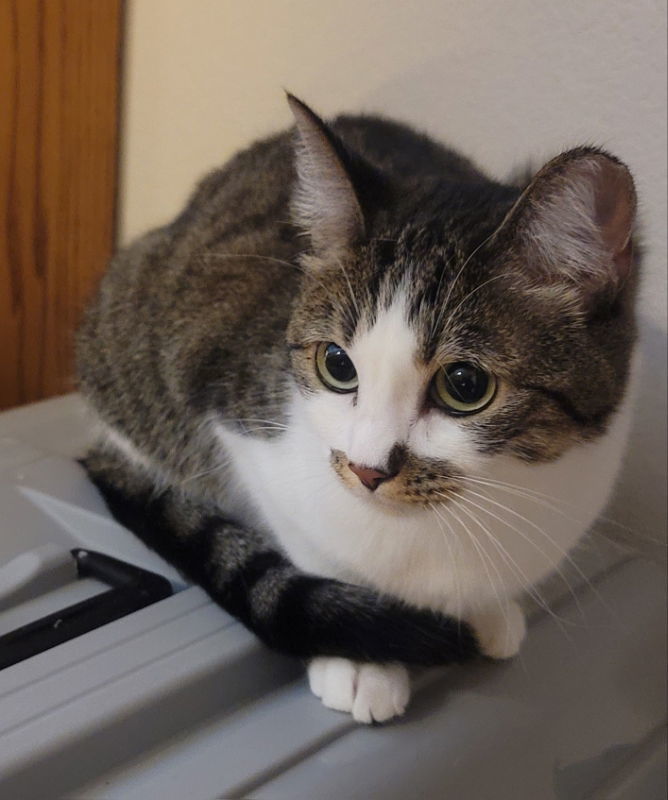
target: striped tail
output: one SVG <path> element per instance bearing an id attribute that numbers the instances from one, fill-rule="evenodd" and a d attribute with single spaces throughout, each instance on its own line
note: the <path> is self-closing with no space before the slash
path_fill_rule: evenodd
<path id="1" fill-rule="evenodd" d="M 238 619 L 270 648 L 305 659 L 317 656 L 341 656 L 352 660 L 382 663 L 391 662 L 428 666 L 467 660 L 480 652 L 470 626 L 453 618 L 411 607 L 392 597 L 381 595 L 367 588 L 301 572 L 282 554 L 257 534 L 227 520 L 219 514 L 197 507 L 176 490 L 168 489 L 159 494 L 139 482 L 117 481 L 101 465 L 94 454 L 82 462 L 116 519 L 195 583 L 199 584 L 223 609 Z"/>

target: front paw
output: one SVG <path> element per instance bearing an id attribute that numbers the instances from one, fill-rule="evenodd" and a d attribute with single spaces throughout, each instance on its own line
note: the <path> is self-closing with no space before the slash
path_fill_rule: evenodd
<path id="1" fill-rule="evenodd" d="M 507 659 L 516 655 L 526 634 L 526 623 L 524 614 L 518 603 L 511 602 L 502 610 L 489 610 L 472 615 L 468 620 L 473 627 L 483 654 L 494 659 Z"/>
<path id="2" fill-rule="evenodd" d="M 311 660 L 308 667 L 308 674 L 311 691 L 320 698 L 326 707 L 350 713 L 356 721 L 364 723 L 383 722 L 403 714 L 410 698 L 410 680 L 408 672 L 404 666 L 398 664 L 382 665 L 367 663 L 357 663 L 343 658 L 333 657 L 318 657 Z"/>

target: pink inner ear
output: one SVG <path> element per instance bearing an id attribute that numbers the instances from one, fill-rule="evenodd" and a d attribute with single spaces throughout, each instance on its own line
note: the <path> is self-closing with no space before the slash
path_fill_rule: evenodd
<path id="1" fill-rule="evenodd" d="M 364 233 L 364 217 L 351 179 L 335 146 L 335 137 L 322 120 L 307 106 L 292 95 L 288 95 L 288 102 L 295 118 L 301 144 L 296 150 L 296 163 L 299 179 L 293 201 L 293 216 L 309 232 L 316 250 L 341 250 L 346 248 Z"/>
<path id="2" fill-rule="evenodd" d="M 627 170 L 621 165 L 607 159 L 598 163 L 599 171 L 595 184 L 595 205 L 596 221 L 605 250 L 610 253 L 620 279 L 624 280 L 631 266 L 632 256 L 631 237 L 635 215 L 635 193 L 632 180 Z"/>

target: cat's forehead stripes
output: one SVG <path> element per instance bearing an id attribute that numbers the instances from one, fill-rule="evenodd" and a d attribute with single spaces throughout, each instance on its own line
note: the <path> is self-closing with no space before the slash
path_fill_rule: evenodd
<path id="1" fill-rule="evenodd" d="M 427 171 L 418 175 L 413 167 L 390 181 L 395 162 L 382 162 L 389 172 L 382 181 L 372 162 L 359 178 L 358 163 L 343 159 L 336 180 L 354 188 L 364 216 L 363 230 L 329 225 L 331 208 L 318 206 L 318 195 L 312 194 L 309 214 L 298 217 L 312 235 L 312 248 L 301 261 L 311 279 L 294 308 L 289 341 L 303 342 L 334 341 L 348 351 L 360 375 L 360 399 L 365 390 L 366 359 L 378 384 L 390 384 L 390 374 L 418 372 L 419 377 L 405 378 L 404 390 L 414 403 L 439 366 L 460 361 L 471 362 L 493 375 L 504 390 L 483 414 L 460 419 L 434 415 L 434 425 L 465 429 L 479 453 L 510 452 L 525 460 L 552 460 L 573 444 L 601 434 L 623 394 L 634 331 L 632 308 L 635 280 L 626 258 L 635 204 L 632 181 L 622 164 L 599 150 L 584 148 L 563 155 L 546 166 L 524 191 L 485 180 L 480 174 L 452 175 L 449 165 L 441 171 L 430 157 Z M 398 304 L 403 306 L 402 326 L 412 337 L 410 356 L 392 352 L 393 336 L 381 333 Z M 312 393 L 324 390 L 307 358 L 293 358 L 298 383 Z M 335 192 L 338 214 L 345 214 L 345 193 Z M 372 337 L 366 345 L 370 354 L 354 352 L 367 334 Z M 353 202 L 346 220 L 355 224 L 359 207 Z M 389 361 L 384 372 L 375 366 L 380 357 Z M 611 197 L 609 205 L 596 201 Z"/>
<path id="2" fill-rule="evenodd" d="M 340 344 L 348 348 L 361 332 L 371 330 L 379 316 L 398 303 L 404 308 L 406 324 L 413 329 L 418 340 L 418 356 L 425 364 L 441 362 L 470 326 L 480 318 L 475 313 L 487 293 L 483 291 L 488 282 L 500 280 L 503 276 L 494 274 L 495 264 L 479 258 L 469 258 L 471 245 L 466 237 L 459 237 L 453 232 L 446 236 L 441 232 L 421 237 L 410 227 L 395 240 L 382 238 L 372 241 L 355 260 L 343 262 L 340 258 L 321 273 L 333 309 L 328 321 L 339 331 Z M 498 291 L 491 294 L 498 299 Z"/>

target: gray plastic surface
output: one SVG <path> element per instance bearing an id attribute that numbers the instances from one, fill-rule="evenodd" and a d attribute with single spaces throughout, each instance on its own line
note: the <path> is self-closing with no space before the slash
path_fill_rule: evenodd
<path id="1" fill-rule="evenodd" d="M 416 678 L 419 688 L 404 721 L 381 727 L 359 727 L 346 716 L 326 709 L 309 693 L 299 664 L 269 652 L 197 588 L 185 586 L 176 573 L 109 518 L 102 502 L 72 459 L 86 444 L 87 426 L 78 397 L 71 396 L 0 415 L 0 620 L 35 602 L 49 605 L 44 591 L 62 598 L 72 576 L 57 555 L 78 545 L 97 549 L 167 575 L 179 591 L 174 596 L 0 672 L 0 798 L 9 798 L 215 798 L 429 798 L 541 800 L 581 798 L 652 800 L 665 797 L 665 575 L 659 564 L 631 557 L 626 550 L 597 546 L 584 550 L 579 560 L 593 586 L 587 587 L 572 573 L 578 603 L 558 580 L 543 588 L 558 620 L 534 607 L 528 640 L 516 661 L 430 671 Z M 2 566 L 28 552 L 43 564 L 32 576 L 24 558 L 21 585 L 5 575 L 7 591 L 2 605 Z"/>

